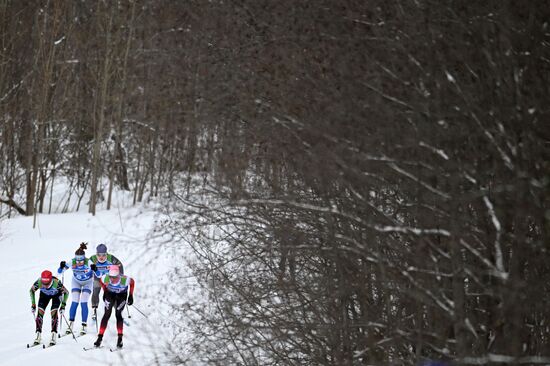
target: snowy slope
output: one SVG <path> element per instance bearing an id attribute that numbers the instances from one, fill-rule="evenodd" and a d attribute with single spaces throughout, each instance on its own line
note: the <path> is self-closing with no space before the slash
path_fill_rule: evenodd
<path id="1" fill-rule="evenodd" d="M 95 217 L 82 210 L 75 213 L 39 215 L 37 229 L 32 229 L 33 218 L 20 216 L 0 222 L 0 249 L 4 263 L 0 280 L 0 329 L 0 365 L 25 365 L 30 364 L 53 365 L 66 364 L 97 365 L 98 360 L 104 365 L 124 364 L 141 365 L 166 364 L 165 345 L 169 344 L 174 332 L 180 334 L 185 331 L 184 326 L 174 326 L 170 316 L 170 301 L 157 302 L 159 293 L 167 292 L 167 274 L 176 267 L 185 272 L 185 264 L 181 261 L 173 262 L 174 254 L 171 248 L 162 245 L 163 237 L 154 237 L 152 229 L 160 215 L 154 206 L 147 207 L 140 205 L 136 207 L 126 207 L 99 211 Z M 116 340 L 115 318 L 112 314 L 104 340 L 105 348 L 86 352 L 81 348 L 91 346 L 95 338 L 95 324 L 89 319 L 89 334 L 78 339 L 78 343 L 69 336 L 59 339 L 57 346 L 45 350 L 38 347 L 27 349 L 25 345 L 34 339 L 34 322 L 30 308 L 29 288 L 43 270 L 48 269 L 54 273 L 61 260 L 70 260 L 81 241 L 89 242 L 87 256 L 94 254 L 96 245 L 103 242 L 125 265 L 125 273 L 136 280 L 135 306 L 146 314 L 147 319 L 130 306 L 130 326 L 125 326 L 124 350 L 116 353 L 109 352 L 108 346 L 114 347 Z M 50 333 L 49 306 L 44 319 L 43 343 Z M 65 282 L 69 283 L 71 270 L 65 272 Z M 76 322 L 80 323 L 80 307 L 77 313 Z M 72 300 L 69 296 L 66 317 Z M 64 320 L 61 329 L 67 329 Z M 100 318 L 103 311 L 100 303 Z"/>

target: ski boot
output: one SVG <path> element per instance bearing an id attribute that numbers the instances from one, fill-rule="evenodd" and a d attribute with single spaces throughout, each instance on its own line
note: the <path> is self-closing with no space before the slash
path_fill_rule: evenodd
<path id="1" fill-rule="evenodd" d="M 94 341 L 94 346 L 96 347 L 100 347 L 101 345 L 102 340 L 103 336 L 102 334 L 98 334 L 98 338 L 97 339 L 95 343 Z"/>
<path id="2" fill-rule="evenodd" d="M 41 343 L 41 332 L 36 332 L 36 337 L 33 343 L 33 345 L 37 345 Z"/>
<path id="3" fill-rule="evenodd" d="M 82 327 L 80 331 L 80 335 L 85 335 L 87 332 L 87 323 L 84 323 L 83 321 L 82 326 Z"/>
<path id="4" fill-rule="evenodd" d="M 56 344 L 57 336 L 57 332 L 52 332 L 51 339 L 49 345 L 52 346 Z"/>
<path id="5" fill-rule="evenodd" d="M 69 321 L 69 326 L 65 333 L 66 335 L 67 333 L 67 335 L 72 333 L 73 323 L 73 321 Z"/>
<path id="6" fill-rule="evenodd" d="M 117 348 L 121 348 L 123 347 L 123 343 L 122 338 L 123 340 L 123 335 L 121 334 L 118 335 L 117 344 Z"/>
<path id="7" fill-rule="evenodd" d="M 95 322 L 97 322 L 97 307 L 93 307 L 92 316 L 92 320 Z"/>

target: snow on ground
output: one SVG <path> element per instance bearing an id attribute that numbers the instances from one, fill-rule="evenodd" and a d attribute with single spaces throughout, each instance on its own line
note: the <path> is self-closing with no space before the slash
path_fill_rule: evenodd
<path id="1" fill-rule="evenodd" d="M 162 217 L 158 206 L 141 204 L 131 207 L 131 194 L 117 193 L 114 201 L 116 207 L 110 210 L 99 210 L 95 216 L 88 214 L 84 203 L 79 212 L 60 214 L 43 214 L 37 216 L 37 227 L 33 230 L 33 218 L 17 216 L 0 222 L 0 249 L 3 261 L 0 284 L 0 365 L 57 365 L 61 364 L 96 365 L 99 361 L 103 365 L 142 365 L 167 364 L 166 347 L 177 332 L 179 340 L 186 327 L 174 321 L 170 314 L 171 306 L 179 302 L 168 280 L 168 275 L 177 268 L 182 273 L 189 273 L 181 254 L 181 246 L 168 245 L 170 241 L 153 230 L 156 221 Z M 145 314 L 147 319 L 133 307 L 129 307 L 131 319 L 127 319 L 130 325 L 124 327 L 124 351 L 111 353 L 108 348 L 116 345 L 116 323 L 113 311 L 104 339 L 104 348 L 84 352 L 83 347 L 91 347 L 96 337 L 96 325 L 91 319 L 91 310 L 88 322 L 89 334 L 78 338 L 76 343 L 69 335 L 60 339 L 55 347 L 44 349 L 37 347 L 26 349 L 26 343 L 32 343 L 35 333 L 35 324 L 32 316 L 29 289 L 43 270 L 48 269 L 55 274 L 60 261 L 71 259 L 82 240 L 89 243 L 86 255 L 90 257 L 99 243 L 105 243 L 110 251 L 123 262 L 126 274 L 134 278 L 136 282 L 134 305 Z M 48 305 L 44 319 L 43 332 L 43 344 L 50 338 L 51 320 Z M 185 283 L 192 288 L 197 288 L 193 278 L 190 274 Z M 72 273 L 69 269 L 65 274 L 65 281 L 69 286 Z M 75 323 L 79 325 L 81 311 L 79 306 Z M 159 299 L 158 294 L 171 293 L 170 297 Z M 71 300 L 69 295 L 66 312 L 68 319 Z M 104 312 L 100 304 L 99 320 Z M 62 320 L 62 330 L 66 329 L 66 322 Z M 197 296 L 192 290 L 189 296 Z M 38 302 L 38 291 L 35 295 Z"/>

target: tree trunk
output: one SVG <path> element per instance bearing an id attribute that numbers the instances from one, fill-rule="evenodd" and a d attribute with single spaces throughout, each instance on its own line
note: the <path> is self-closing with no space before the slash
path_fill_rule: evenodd
<path id="1" fill-rule="evenodd" d="M 98 111 L 98 125 L 95 134 L 92 167 L 92 175 L 90 195 L 89 212 L 95 215 L 96 211 L 97 197 L 97 188 L 100 172 L 101 159 L 100 152 L 101 144 L 103 136 L 103 128 L 105 121 L 105 112 L 107 101 L 107 89 L 110 76 L 110 67 L 111 59 L 110 50 L 111 30 L 113 18 L 114 6 L 113 4 L 110 12 L 105 49 L 105 56 L 101 80 L 100 99 Z"/>
<path id="2" fill-rule="evenodd" d="M 135 176 L 135 183 L 133 201 L 133 205 L 135 205 L 137 201 L 139 187 L 140 179 L 140 172 L 142 160 L 142 144 L 138 149 L 137 166 Z"/>
<path id="3" fill-rule="evenodd" d="M 26 117 L 22 123 L 22 128 L 24 138 L 22 143 L 24 155 L 23 156 L 23 161 L 25 170 L 26 190 L 26 207 L 25 211 L 28 216 L 34 215 L 34 198 L 35 192 L 33 183 L 32 179 L 33 173 L 33 129 L 32 124 Z"/>
<path id="4" fill-rule="evenodd" d="M 113 156 L 115 160 L 111 161 L 109 175 L 109 190 L 107 204 L 107 209 L 109 210 L 111 206 L 112 194 L 115 176 L 116 176 L 116 180 L 122 189 L 129 190 L 126 165 L 124 159 L 123 149 L 121 144 L 122 134 L 123 102 L 124 104 L 128 66 L 128 58 L 134 29 L 135 7 L 136 3 L 133 1 L 127 39 L 122 68 L 122 76 L 119 100 L 117 107 L 117 114 L 115 118 L 116 132 Z"/>
<path id="5" fill-rule="evenodd" d="M 44 202 L 47 189 L 47 177 L 46 173 L 42 170 L 40 172 L 40 189 L 38 193 L 38 212 L 43 214 Z"/>

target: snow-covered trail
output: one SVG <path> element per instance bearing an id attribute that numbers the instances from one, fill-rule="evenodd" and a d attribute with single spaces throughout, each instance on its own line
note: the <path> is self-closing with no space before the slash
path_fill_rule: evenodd
<path id="1" fill-rule="evenodd" d="M 151 275 L 150 264 L 140 258 L 148 251 L 142 245 L 156 218 L 156 212 L 140 207 L 99 211 L 95 217 L 84 212 L 44 215 L 38 215 L 38 228 L 32 229 L 33 217 L 18 217 L 0 222 L 0 248 L 2 263 L 0 282 L 0 346 L 0 365 L 55 365 L 64 364 L 95 365 L 99 362 L 104 365 L 124 364 L 141 365 L 163 364 L 162 357 L 163 349 L 159 346 L 170 334 L 155 324 L 154 299 L 146 298 L 145 293 L 163 285 L 162 279 Z M 26 344 L 33 341 L 35 324 L 32 316 L 29 290 L 32 284 L 46 268 L 55 274 L 61 260 L 70 260 L 81 241 L 89 242 L 87 257 L 93 255 L 98 244 L 103 242 L 125 265 L 125 273 L 136 279 L 135 305 L 149 316 L 147 320 L 130 306 L 131 319 L 127 319 L 131 326 L 125 326 L 124 351 L 111 353 L 108 346 L 114 347 L 116 342 L 115 317 L 113 312 L 104 339 L 105 348 L 84 352 L 83 346 L 90 347 L 95 339 L 96 327 L 90 316 L 88 320 L 89 334 L 78 338 L 78 343 L 69 336 L 59 339 L 57 346 L 47 349 L 36 347 L 27 350 Z M 43 338 L 45 344 L 50 337 L 51 320 L 48 306 L 44 319 Z M 71 270 L 65 272 L 65 280 L 70 291 Z M 80 324 L 80 306 L 74 323 Z M 67 319 L 71 300 L 69 296 L 66 313 Z M 155 347 L 148 341 L 152 338 L 156 342 Z M 66 330 L 66 323 L 62 320 L 62 329 Z M 101 302 L 99 316 L 103 314 Z M 35 296 L 38 302 L 38 291 Z"/>

